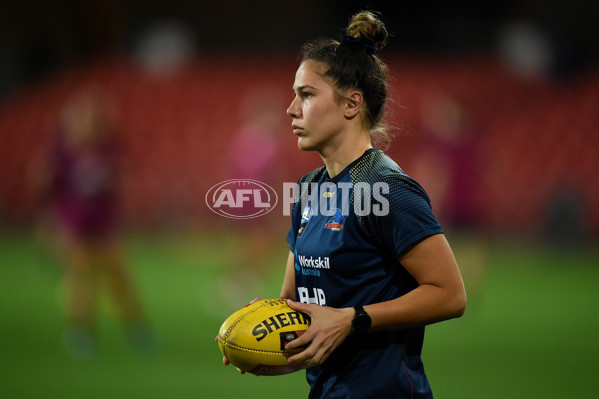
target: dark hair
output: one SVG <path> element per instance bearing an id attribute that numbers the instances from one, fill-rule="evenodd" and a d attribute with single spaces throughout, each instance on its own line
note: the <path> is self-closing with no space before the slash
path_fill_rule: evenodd
<path id="1" fill-rule="evenodd" d="M 386 146 L 390 138 L 382 122 L 387 98 L 387 85 L 386 66 L 376 55 L 376 50 L 382 48 L 386 43 L 388 34 L 384 24 L 372 11 L 361 11 L 351 17 L 350 22 L 346 30 L 344 38 L 340 41 L 329 39 L 320 39 L 306 43 L 302 48 L 301 58 L 302 62 L 310 60 L 327 64 L 329 68 L 325 73 L 333 82 L 338 89 L 343 91 L 354 88 L 361 91 L 364 99 L 368 127 L 374 144 Z"/>

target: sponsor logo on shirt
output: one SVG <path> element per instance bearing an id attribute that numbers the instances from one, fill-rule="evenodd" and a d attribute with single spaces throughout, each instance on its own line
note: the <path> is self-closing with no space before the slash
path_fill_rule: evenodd
<path id="1" fill-rule="evenodd" d="M 345 220 L 340 209 L 335 209 L 335 215 L 327 221 L 324 228 L 333 231 L 339 231 L 343 229 L 344 224 Z"/>
<path id="2" fill-rule="evenodd" d="M 307 276 L 314 276 L 319 277 L 322 270 L 326 270 L 330 269 L 330 257 L 315 257 L 311 256 L 299 255 L 296 252 L 295 261 L 295 269 L 297 273 Z"/>
<path id="3" fill-rule="evenodd" d="M 323 269 L 330 269 L 330 261 L 329 257 L 319 257 L 315 258 L 312 256 L 309 257 L 301 255 L 297 256 L 300 266 L 308 268 Z"/>
<path id="4" fill-rule="evenodd" d="M 297 238 L 301 237 L 301 236 L 307 225 L 312 216 L 312 210 L 310 206 L 306 205 L 303 212 L 301 221 L 300 226 L 297 233 Z"/>
<path id="5" fill-rule="evenodd" d="M 304 287 L 297 287 L 298 298 L 300 302 L 310 304 L 315 304 L 323 306 L 327 305 L 326 295 L 323 289 L 314 287 L 310 288 Z"/>

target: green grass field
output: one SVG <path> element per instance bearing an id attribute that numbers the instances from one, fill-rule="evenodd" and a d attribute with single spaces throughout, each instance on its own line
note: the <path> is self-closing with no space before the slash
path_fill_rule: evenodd
<path id="1" fill-rule="evenodd" d="M 307 398 L 307 389 L 302 372 L 280 377 L 259 377 L 237 374 L 233 368 L 222 366 L 220 353 L 214 340 L 221 323 L 241 299 L 224 289 L 221 266 L 227 254 L 216 235 L 188 234 L 164 235 L 135 234 L 126 241 L 127 255 L 136 272 L 137 280 L 160 341 L 159 353 L 149 357 L 139 356 L 129 348 L 106 298 L 102 299 L 100 309 L 100 337 L 98 355 L 89 362 L 75 361 L 67 356 L 61 344 L 64 313 L 61 305 L 59 269 L 49 254 L 39 250 L 30 234 L 3 231 L 0 235 L 0 395 L 4 398 L 153 398 L 186 399 L 283 397 L 287 399 Z M 489 247 L 489 260 L 484 282 L 471 290 L 467 313 L 463 318 L 428 327 L 423 357 L 436 398 L 545 398 L 595 398 L 599 396 L 599 385 L 595 374 L 599 369 L 599 254 L 590 250 L 561 252 L 532 245 L 492 243 Z M 272 270 L 255 296 L 277 296 L 282 271 Z"/>

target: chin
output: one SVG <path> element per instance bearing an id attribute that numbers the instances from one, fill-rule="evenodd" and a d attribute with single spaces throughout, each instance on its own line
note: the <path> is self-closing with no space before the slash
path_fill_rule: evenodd
<path id="1" fill-rule="evenodd" d="M 302 138 L 303 137 L 299 137 L 297 143 L 298 148 L 303 151 L 315 151 L 319 149 L 307 140 Z"/>

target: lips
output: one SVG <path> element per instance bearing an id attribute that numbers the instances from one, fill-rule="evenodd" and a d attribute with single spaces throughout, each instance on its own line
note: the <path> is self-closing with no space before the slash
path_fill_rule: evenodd
<path id="1" fill-rule="evenodd" d="M 296 125 L 292 125 L 293 130 L 293 134 L 298 135 L 300 135 L 303 131 L 304 129 Z"/>

